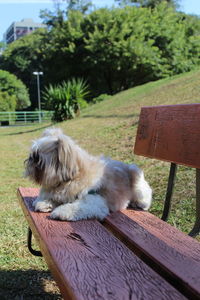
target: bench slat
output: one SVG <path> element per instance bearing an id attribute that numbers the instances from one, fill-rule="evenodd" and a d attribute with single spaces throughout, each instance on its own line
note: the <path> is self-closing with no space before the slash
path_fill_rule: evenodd
<path id="1" fill-rule="evenodd" d="M 163 160 L 194 167 L 196 168 L 200 168 L 200 138 L 199 140 L 200 132 L 200 104 L 190 104 L 188 105 L 153 106 L 151 107 L 142 107 L 139 122 L 136 140 L 134 150 L 135 154 L 157 159 Z"/>
<path id="2" fill-rule="evenodd" d="M 50 269 L 56 280 L 65 299 L 79 299 L 84 300 L 107 299 L 112 300 L 133 299 L 187 299 L 135 255 L 122 243 L 115 237 L 96 220 L 92 220 L 73 222 L 68 222 L 56 221 L 49 219 L 47 213 L 39 213 L 33 211 L 32 202 L 38 194 L 38 189 L 20 188 L 18 192 L 21 205 L 25 215 Z"/>
<path id="3" fill-rule="evenodd" d="M 180 290 L 184 291 L 187 295 L 196 299 L 200 299 L 200 243 L 171 226 L 150 213 L 142 211 L 125 210 L 110 215 L 105 220 L 107 227 L 122 239 L 128 241 L 128 246 L 146 261 L 163 276 L 167 275 L 168 279 L 173 283 L 178 284 Z"/>

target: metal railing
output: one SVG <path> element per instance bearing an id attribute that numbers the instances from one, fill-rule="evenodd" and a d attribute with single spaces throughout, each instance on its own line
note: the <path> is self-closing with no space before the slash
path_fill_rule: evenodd
<path id="1" fill-rule="evenodd" d="M 18 125 L 24 124 L 39 123 L 44 122 L 51 121 L 52 115 L 53 115 L 53 111 L 22 111 L 18 112 L 0 112 L 0 124 L 1 126 Z"/>

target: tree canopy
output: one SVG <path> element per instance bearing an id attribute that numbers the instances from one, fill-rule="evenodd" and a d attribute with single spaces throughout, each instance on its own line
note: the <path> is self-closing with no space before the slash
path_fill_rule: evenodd
<path id="1" fill-rule="evenodd" d="M 0 111 L 14 111 L 15 109 L 20 110 L 24 109 L 30 105 L 29 95 L 26 87 L 22 82 L 22 81 L 18 79 L 15 75 L 9 73 L 9 72 L 2 70 L 0 70 Z"/>
<path id="2" fill-rule="evenodd" d="M 127 5 L 133 4 L 134 5 L 138 5 L 142 7 L 154 8 L 160 4 L 165 2 L 166 4 L 171 6 L 175 8 L 177 8 L 179 5 L 179 0 L 115 0 L 118 4 L 122 6 Z"/>
<path id="3" fill-rule="evenodd" d="M 189 71 L 200 65 L 200 19 L 177 11 L 165 1 L 152 8 L 139 6 L 128 6 L 108 9 L 108 8 L 97 9 L 86 13 L 76 9 L 69 9 L 62 18 L 55 19 L 56 14 L 51 18 L 48 14 L 49 29 L 39 30 L 14 42 L 7 47 L 0 59 L 0 67 L 17 75 L 29 88 L 32 98 L 32 107 L 34 107 L 34 101 L 37 97 L 36 79 L 32 76 L 33 71 L 43 71 L 44 75 L 41 84 L 45 86 L 59 84 L 72 78 L 82 78 L 88 82 L 91 92 L 91 97 L 95 97 L 101 94 L 113 94 L 119 91 L 153 80 Z"/>

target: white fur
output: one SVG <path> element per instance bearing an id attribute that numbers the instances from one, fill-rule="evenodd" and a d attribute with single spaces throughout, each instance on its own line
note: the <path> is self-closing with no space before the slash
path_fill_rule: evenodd
<path id="1" fill-rule="evenodd" d="M 95 218 L 97 218 L 101 220 L 105 218 L 109 213 L 109 210 L 104 198 L 99 195 L 91 195 L 89 194 L 85 196 L 80 200 L 74 201 L 76 202 L 61 205 L 54 209 L 52 213 L 51 212 L 51 217 L 54 219 L 58 219 L 65 220 L 74 221 L 82 219 Z"/>
<path id="2" fill-rule="evenodd" d="M 42 137 L 35 141 L 32 146 L 30 155 L 26 162 L 26 175 L 41 185 L 40 193 L 38 197 L 34 202 L 34 207 L 36 211 L 47 212 L 51 212 L 50 218 L 73 221 L 92 218 L 104 219 L 109 213 L 109 211 L 115 211 L 127 208 L 128 205 L 145 210 L 150 208 L 152 196 L 152 191 L 144 176 L 143 172 L 135 165 L 128 165 L 105 157 L 99 158 L 91 155 L 81 148 L 69 137 L 63 134 L 60 129 L 51 128 L 45 131 Z M 92 190 L 97 192 L 93 194 L 87 194 Z"/>

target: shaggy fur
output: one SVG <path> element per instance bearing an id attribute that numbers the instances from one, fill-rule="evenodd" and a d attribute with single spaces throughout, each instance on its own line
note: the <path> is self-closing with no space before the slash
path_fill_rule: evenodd
<path id="1" fill-rule="evenodd" d="M 152 191 L 149 185 L 144 178 L 143 172 L 135 165 L 130 165 L 103 157 L 94 157 L 81 148 L 69 137 L 63 134 L 61 129 L 51 128 L 44 131 L 43 136 L 34 142 L 32 146 L 30 156 L 25 162 L 26 168 L 25 175 L 41 186 L 40 193 L 34 204 L 35 210 L 42 212 L 51 212 L 50 217 L 54 219 L 69 220 L 73 221 L 82 219 L 93 218 L 104 219 L 109 213 L 109 211 L 113 212 L 125 208 L 130 205 L 134 208 L 140 208 L 144 210 L 148 210 L 151 204 Z"/>

